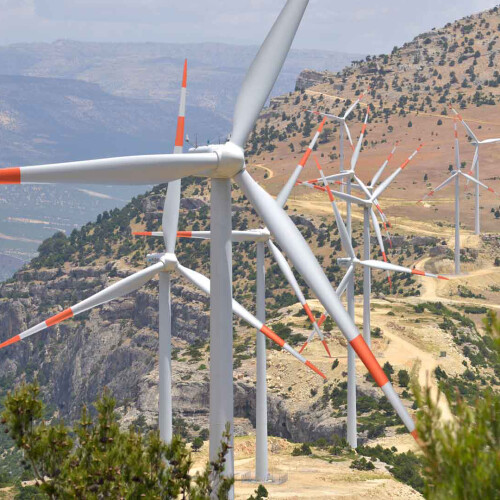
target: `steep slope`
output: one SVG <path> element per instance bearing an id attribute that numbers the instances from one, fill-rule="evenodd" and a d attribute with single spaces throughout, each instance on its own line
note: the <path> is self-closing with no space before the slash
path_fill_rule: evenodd
<path id="1" fill-rule="evenodd" d="M 421 35 L 387 55 L 370 56 L 337 73 L 304 74 L 299 81 L 300 90 L 275 99 L 258 124 L 249 144 L 249 150 L 255 154 L 254 163 L 272 169 L 272 180 L 266 185 L 275 194 L 286 177 L 290 165 L 297 163 L 309 140 L 316 124 L 321 119 L 305 111 L 311 110 L 342 114 L 360 94 L 370 89 L 361 104 L 348 121 L 355 142 L 367 107 L 371 110 L 370 117 L 357 170 L 366 183 L 387 157 L 395 142 L 400 144 L 388 170 L 393 171 L 420 143 L 425 143 L 421 153 L 389 189 L 384 196 L 386 210 L 396 222 L 410 226 L 416 221 L 424 223 L 430 219 L 447 226 L 452 216 L 451 193 L 446 190 L 436 195 L 430 205 L 417 207 L 415 203 L 431 188 L 446 179 L 449 167 L 454 161 L 452 116 L 448 108 L 449 103 L 459 110 L 480 139 L 500 136 L 500 96 L 498 89 L 500 78 L 497 68 L 500 21 L 499 8 L 468 17 Z M 324 130 L 316 151 L 326 173 L 337 173 L 339 168 L 338 127 L 330 120 Z M 500 148 L 495 144 L 481 151 L 481 178 L 498 192 L 500 187 L 497 164 L 500 160 Z M 494 214 L 499 205 L 498 196 L 483 190 L 481 201 L 483 209 L 483 228 L 487 231 L 498 231 L 498 221 Z M 473 224 L 473 201 L 470 191 L 462 194 L 463 222 L 466 228 Z M 473 152 L 464 128 L 459 124 L 462 161 L 470 168 Z M 314 199 L 309 190 L 299 189 L 295 192 L 297 204 Z M 317 171 L 312 161 L 303 174 L 303 179 L 317 177 Z M 350 162 L 350 149 L 346 141 L 346 165 Z M 318 206 L 308 208 L 318 210 Z"/>

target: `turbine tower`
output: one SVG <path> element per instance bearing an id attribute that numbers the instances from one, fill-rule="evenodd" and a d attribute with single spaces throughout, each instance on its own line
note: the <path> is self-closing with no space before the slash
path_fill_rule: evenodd
<path id="1" fill-rule="evenodd" d="M 474 157 L 471 168 L 467 175 L 471 176 L 473 175 L 476 181 L 475 186 L 475 234 L 480 235 L 480 190 L 479 188 L 481 184 L 477 184 L 480 180 L 479 171 L 479 157 L 480 147 L 486 145 L 500 142 L 500 138 L 487 139 L 480 141 L 469 126 L 455 109 L 450 106 L 453 112 L 463 125 L 471 141 L 471 143 L 475 148 Z"/>
<path id="2" fill-rule="evenodd" d="M 460 249 L 461 245 L 460 240 L 460 177 L 465 177 L 467 184 L 470 180 L 475 186 L 477 191 L 481 187 L 498 195 L 493 189 L 470 175 L 462 172 L 461 167 L 459 143 L 457 127 L 458 116 L 454 121 L 455 160 L 455 166 L 450 177 L 435 188 L 427 193 L 417 204 L 422 202 L 444 188 L 454 180 L 455 182 L 455 203 L 454 207 L 455 213 L 455 240 L 454 257 L 455 275 L 459 275 L 461 271 L 460 254 Z M 473 160 L 473 164 L 477 159 L 478 146 L 476 146 L 476 153 Z M 477 224 L 479 220 L 477 216 L 477 210 L 475 219 Z M 479 197 L 476 196 L 476 203 Z"/>

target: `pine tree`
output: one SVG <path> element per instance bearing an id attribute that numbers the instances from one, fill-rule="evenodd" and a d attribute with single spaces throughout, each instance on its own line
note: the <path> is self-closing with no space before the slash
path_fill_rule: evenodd
<path id="1" fill-rule="evenodd" d="M 207 464 L 203 472 L 191 476 L 192 459 L 185 442 L 178 436 L 174 437 L 171 444 L 166 444 L 161 440 L 157 431 L 142 435 L 133 427 L 124 431 L 120 429 L 115 409 L 115 400 L 106 392 L 94 405 L 97 415 L 93 418 L 87 409 L 83 408 L 80 418 L 70 430 L 63 422 L 46 422 L 43 417 L 45 409 L 40 397 L 40 388 L 36 383 L 21 385 L 6 397 L 2 423 L 18 448 L 22 450 L 27 464 L 32 469 L 37 490 L 52 499 L 73 498 L 89 499 L 106 498 L 180 498 L 196 500 L 209 500 L 212 494 L 221 499 L 226 498 L 234 480 L 223 476 L 226 455 L 229 447 L 229 430 L 224 434 L 217 460 Z"/>

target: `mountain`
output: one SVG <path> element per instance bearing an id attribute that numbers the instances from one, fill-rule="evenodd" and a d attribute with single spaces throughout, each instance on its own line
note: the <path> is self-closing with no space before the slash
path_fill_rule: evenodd
<path id="1" fill-rule="evenodd" d="M 348 123 L 355 143 L 367 108 L 371 111 L 356 172 L 364 182 L 368 182 L 389 154 L 394 144 L 400 145 L 387 168 L 392 172 L 422 143 L 424 148 L 385 193 L 384 209 L 393 219 L 412 227 L 417 223 L 423 228 L 429 219 L 448 226 L 453 219 L 453 205 L 449 203 L 450 190 L 438 192 L 424 207 L 415 205 L 427 191 L 444 181 L 449 174 L 449 166 L 454 163 L 453 115 L 448 106 L 453 104 L 480 139 L 500 137 L 500 95 L 498 91 L 500 76 L 498 71 L 500 20 L 499 8 L 495 7 L 423 34 L 386 55 L 368 56 L 337 72 L 304 71 L 297 81 L 297 91 L 275 98 L 258 123 L 248 145 L 254 164 L 272 169 L 272 179 L 266 186 L 273 194 L 277 193 L 289 174 L 290 166 L 297 164 L 322 117 L 306 112 L 310 110 L 341 115 L 354 100 L 365 93 L 363 101 L 349 118 Z M 316 151 L 326 175 L 339 172 L 338 126 L 331 119 L 326 125 Z M 481 179 L 494 190 L 500 191 L 498 165 L 500 161 L 500 148 L 495 143 L 481 151 L 480 164 Z M 498 219 L 495 215 L 500 204 L 496 194 L 481 190 L 482 222 L 484 231 L 498 232 Z M 467 171 L 471 166 L 474 150 L 470 144 L 464 127 L 458 123 L 461 160 Z M 473 225 L 473 189 L 462 193 L 462 223 L 466 229 Z M 295 195 L 304 204 L 316 197 L 308 189 L 297 189 Z M 314 162 L 309 162 L 302 179 L 317 178 L 317 170 Z M 350 162 L 351 152 L 346 141 L 346 165 Z"/>
<path id="2" fill-rule="evenodd" d="M 271 193 L 276 193 L 301 157 L 318 121 L 316 116 L 303 111 L 308 108 L 339 113 L 370 83 L 373 88 L 363 103 L 370 106 L 371 118 L 357 173 L 368 180 L 399 139 L 402 143 L 388 169 L 391 173 L 423 139 L 425 147 L 380 201 L 392 222 L 393 244 L 388 253 L 391 262 L 441 274 L 452 272 L 453 229 L 450 218 L 452 201 L 446 193 L 424 207 L 415 204 L 429 186 L 447 177 L 449 164 L 453 162 L 453 131 L 445 103 L 438 102 L 447 90 L 446 99 L 458 101 L 475 130 L 484 135 L 500 132 L 495 120 L 499 103 L 474 99 L 476 89 L 489 97 L 491 87 L 488 64 L 484 70 L 488 84 L 467 80 L 472 89 L 446 81 L 440 91 L 431 83 L 435 68 L 445 79 L 443 66 L 426 63 L 409 67 L 414 47 L 423 42 L 429 54 L 439 47 L 438 38 L 426 34 L 390 55 L 375 57 L 375 72 L 370 70 L 373 57 L 337 73 L 307 71 L 296 81 L 298 90 L 274 97 L 263 113 L 248 144 L 250 173 Z M 462 275 L 446 281 L 394 274 L 392 290 L 384 273 L 373 272 L 372 348 L 407 406 L 414 412 L 413 398 L 405 380 L 413 369 L 420 383 L 459 393 L 472 405 L 479 386 L 497 387 L 500 370 L 481 320 L 490 308 L 498 310 L 500 287 L 500 237 L 494 212 L 488 209 L 499 202 L 489 194 L 482 196 L 484 235 L 475 237 L 470 230 L 472 202 L 468 193 L 463 193 Z M 133 423 L 144 428 L 156 425 L 158 388 L 157 283 L 153 282 L 136 293 L 79 316 L 0 351 L 0 396 L 21 380 L 38 378 L 52 414 L 71 420 L 107 386 L 116 398 L 123 425 Z M 165 186 L 157 186 L 118 209 L 108 210 L 67 236 L 61 232 L 42 242 L 39 255 L 0 287 L 0 323 L 4 340 L 145 266 L 146 254 L 163 250 L 161 239 L 132 238 L 131 231 L 159 229 Z M 268 346 L 269 433 L 295 442 L 321 441 L 327 448 L 321 463 L 332 462 L 334 467 L 353 458 L 338 455 L 327 446 L 346 433 L 346 345 L 334 323 L 328 320 L 323 327 L 334 359 L 327 358 L 320 342 L 312 341 L 303 354 L 329 376 L 325 384 L 286 354 Z M 185 437 L 205 436 L 208 423 L 208 299 L 178 277 L 173 282 L 173 363 L 175 427 Z M 314 251 L 333 285 L 339 283 L 343 272 L 336 259 L 343 254 L 328 199 L 323 194 L 295 188 L 286 208 Z M 414 450 L 416 446 L 360 363 L 358 367 L 358 425 L 361 442 L 400 450 Z M 235 321 L 234 376 L 236 429 L 238 435 L 251 435 L 255 422 L 255 331 Z M 268 323 L 294 347 L 299 347 L 310 332 L 307 320 L 273 262 L 268 257 L 266 283 Z M 476 67 L 491 56 L 484 38 L 499 26 L 498 10 L 494 9 L 449 25 L 436 33 L 465 41 L 454 51 L 446 50 L 445 67 L 468 69 L 477 59 Z M 180 230 L 209 229 L 209 182 L 184 178 Z M 233 245 L 234 296 L 250 310 L 254 308 L 255 250 L 251 244 Z M 328 174 L 338 171 L 338 129 L 330 122 L 325 128 L 315 154 Z M 207 242 L 178 241 L 178 260 L 184 265 L 209 275 Z M 233 190 L 233 225 L 235 229 L 258 228 L 262 224 L 239 190 Z M 497 153 L 491 150 L 480 159 L 483 179 L 498 188 Z M 361 254 L 361 212 L 353 208 L 353 232 L 355 252 Z M 465 35 L 484 56 L 458 62 L 466 48 Z M 362 324 L 360 273 L 356 280 L 356 323 Z M 355 140 L 365 111 L 362 106 L 349 122 Z M 362 483 L 366 489 L 370 471 L 358 477 L 349 476 L 349 491 Z M 317 168 L 311 161 L 300 179 L 317 177 Z M 470 161 L 471 149 L 460 130 L 464 161 Z M 333 482 L 322 475 L 316 479 L 330 494 Z M 314 315 L 323 311 L 317 300 L 309 296 Z M 378 246 L 372 240 L 372 256 L 380 256 Z M 377 69 L 381 62 L 394 72 Z M 302 289 L 309 295 L 303 280 L 299 280 Z M 391 85 L 396 75 L 401 85 Z M 428 82 L 414 83 L 416 76 Z"/>
<path id="3" fill-rule="evenodd" d="M 184 58 L 189 58 L 189 91 L 186 128 L 193 141 L 217 141 L 229 132 L 235 99 L 246 69 L 258 48 L 217 44 L 130 44 L 86 43 L 62 40 L 49 44 L 18 44 L 0 48 L 0 165 L 36 164 L 90 158 L 171 151 L 177 114 L 180 74 Z M 105 210 L 120 206 L 132 196 L 144 191 L 147 187 L 73 186 L 52 186 L 12 188 L 0 186 L 0 255 L 17 259 L 10 264 L 26 262 L 34 256 L 39 243 L 55 230 L 69 232 Z M 273 92 L 279 94 L 294 88 L 296 77 L 305 64 L 317 69 L 339 69 L 360 55 L 320 51 L 293 51 Z M 0 267 L 0 279 L 8 278 L 15 267 Z"/>

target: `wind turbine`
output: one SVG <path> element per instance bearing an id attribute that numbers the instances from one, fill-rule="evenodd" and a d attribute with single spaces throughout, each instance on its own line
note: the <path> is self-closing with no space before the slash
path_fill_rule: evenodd
<path id="1" fill-rule="evenodd" d="M 454 180 L 455 180 L 455 246 L 454 253 L 455 275 L 459 275 L 461 271 L 460 256 L 460 176 L 465 178 L 467 183 L 470 181 L 474 183 L 477 191 L 480 186 L 498 195 L 494 190 L 470 175 L 462 172 L 461 168 L 459 142 L 457 128 L 457 117 L 454 121 L 455 161 L 455 167 L 452 171 L 452 175 L 434 189 L 425 194 L 425 196 L 416 203 L 421 203 L 426 199 L 432 196 L 437 192 L 444 188 Z M 476 153 L 473 162 L 478 160 L 477 159 L 478 146 L 476 146 Z M 476 218 L 476 223 L 480 220 Z M 476 195 L 476 201 L 479 199 Z"/>
<path id="2" fill-rule="evenodd" d="M 368 116 L 367 114 L 351 163 L 351 170 L 337 175 L 330 176 L 330 181 L 325 175 L 319 162 L 315 159 L 321 177 L 312 181 L 322 180 L 323 187 L 317 186 L 311 182 L 301 183 L 327 192 L 330 200 L 344 250 L 347 254 L 350 264 L 343 280 L 347 289 L 347 302 L 350 307 L 352 316 L 354 317 L 354 290 L 350 291 L 350 285 L 354 283 L 354 264 L 361 264 L 364 270 L 363 293 L 363 337 L 369 347 L 371 344 L 371 329 L 370 312 L 371 290 L 371 267 L 384 269 L 389 273 L 390 269 L 406 272 L 407 268 L 400 266 L 395 266 L 387 262 L 383 240 L 377 218 L 372 205 L 379 206 L 378 198 L 382 193 L 418 152 L 419 148 L 390 176 L 375 190 L 375 186 L 391 156 L 386 161 L 373 177 L 369 189 L 355 174 L 355 169 L 365 130 Z M 352 234 L 345 225 L 337 206 L 334 195 L 347 201 L 361 204 L 364 211 L 364 261 L 357 260 L 352 244 Z M 348 396 L 347 409 L 347 440 L 352 447 L 357 447 L 356 386 L 356 374 L 355 359 L 348 349 L 348 385 L 347 392 Z M 332 192 L 329 184 L 338 182 L 338 178 L 348 177 L 349 181 L 353 179 L 357 182 L 356 187 L 361 187 L 366 195 L 366 201 L 347 193 Z M 384 260 L 384 263 L 370 260 L 370 218 L 374 227 Z M 324 314 L 317 323 L 321 325 L 326 318 Z M 415 270 L 409 270 L 414 274 L 428 274 Z M 340 285 L 338 293 L 342 294 L 345 290 Z M 313 337 L 314 331 L 309 336 L 308 341 Z"/>
<path id="3" fill-rule="evenodd" d="M 288 0 L 260 49 L 248 71 L 236 102 L 231 140 L 222 145 L 210 145 L 191 150 L 191 154 L 162 154 L 101 159 L 35 166 L 7 168 L 0 170 L 0 184 L 45 183 L 122 184 L 146 185 L 168 182 L 188 176 L 204 176 L 212 178 L 211 205 L 211 233 L 210 356 L 210 460 L 216 459 L 226 423 L 231 423 L 231 436 L 233 431 L 232 340 L 232 262 L 231 239 L 231 179 L 235 180 L 277 241 L 338 326 L 350 345 L 363 362 L 411 434 L 417 439 L 415 424 L 351 317 L 344 309 L 329 281 L 307 243 L 286 213 L 266 191 L 256 183 L 246 170 L 244 147 L 257 118 L 270 93 L 284 62 L 309 0 Z M 232 476 L 235 467 L 232 447 L 227 457 L 225 474 Z M 162 269 L 174 259 L 170 257 L 161 262 Z"/>
<path id="4" fill-rule="evenodd" d="M 265 322 L 265 246 L 266 242 L 279 267 L 292 288 L 313 326 L 313 331 L 319 335 L 329 357 L 331 357 L 328 346 L 309 306 L 288 263 L 282 253 L 272 242 L 268 228 L 243 231 L 231 231 L 232 242 L 256 241 L 257 251 L 257 278 L 256 289 L 257 317 L 260 321 Z M 261 331 L 257 331 L 257 372 L 256 395 L 256 480 L 266 481 L 268 477 L 267 434 L 267 398 L 266 365 L 266 351 L 265 338 Z M 277 202 L 281 207 L 286 203 L 292 187 L 306 164 L 312 152 L 326 122 L 326 117 L 320 124 L 307 149 L 289 180 L 282 189 L 277 198 Z M 188 231 L 182 230 L 177 232 L 177 238 L 188 238 L 210 240 L 211 236 L 211 231 Z M 132 233 L 136 236 L 145 236 L 164 237 L 164 231 L 153 232 L 142 231 Z M 172 420 L 172 405 L 168 408 L 170 423 Z M 165 384 L 166 389 L 171 394 L 171 385 Z M 180 204 L 177 202 L 177 211 Z M 178 194 L 180 202 L 180 190 Z M 303 351 L 304 345 L 299 353 Z"/>
<path id="5" fill-rule="evenodd" d="M 467 174 L 472 177 L 473 172 L 476 181 L 475 186 L 475 234 L 480 235 L 480 192 L 479 188 L 481 184 L 478 184 L 479 180 L 479 155 L 480 147 L 486 144 L 496 143 L 500 142 L 500 138 L 493 138 L 480 141 L 469 126 L 458 112 L 449 105 L 455 115 L 460 120 L 473 144 L 475 148 L 474 156 L 470 171 Z M 489 187 L 488 190 L 492 191 Z"/>
<path id="6" fill-rule="evenodd" d="M 346 121 L 349 116 L 361 100 L 365 97 L 366 93 L 370 91 L 370 88 L 369 88 L 357 98 L 354 103 L 351 104 L 342 116 L 338 116 L 333 114 L 327 113 L 313 112 L 314 114 L 318 114 L 322 116 L 327 117 L 332 120 L 339 124 L 339 145 L 340 149 L 339 153 L 340 161 L 340 173 L 344 173 L 344 133 L 346 133 L 351 147 L 354 152 L 354 146 L 350 132 L 349 128 Z"/>

